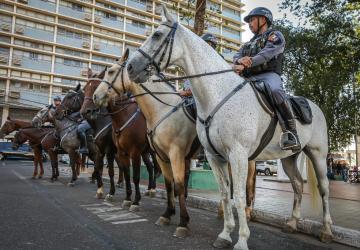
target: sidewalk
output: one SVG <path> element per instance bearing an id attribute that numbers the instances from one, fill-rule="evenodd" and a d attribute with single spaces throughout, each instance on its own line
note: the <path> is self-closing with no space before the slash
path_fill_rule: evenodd
<path id="1" fill-rule="evenodd" d="M 344 244 L 360 248 L 360 184 L 351 184 L 340 181 L 330 181 L 330 210 L 333 222 L 333 232 L 335 237 L 334 241 Z M 280 227 L 284 225 L 286 219 L 291 216 L 294 195 L 290 183 L 283 183 L 271 181 L 277 177 L 270 177 L 258 176 L 256 183 L 256 194 L 254 212 L 255 220 L 264 223 Z M 307 185 L 305 182 L 301 210 L 302 219 L 299 223 L 298 227 L 299 231 L 317 236 L 321 230 L 322 224 L 322 205 L 318 206 L 319 212 L 312 207 Z M 217 191 L 190 189 L 187 204 L 193 207 L 209 210 L 216 212 L 219 204 L 220 197 Z M 163 184 L 157 184 L 157 196 L 166 199 L 166 193 Z M 147 187 L 147 181 L 141 180 L 142 190 L 145 191 Z M 104 178 L 107 174 L 104 170 Z"/>

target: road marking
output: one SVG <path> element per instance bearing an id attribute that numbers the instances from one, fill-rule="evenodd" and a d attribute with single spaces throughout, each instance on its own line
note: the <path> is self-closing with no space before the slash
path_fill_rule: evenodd
<path id="1" fill-rule="evenodd" d="M 131 220 L 123 221 L 119 221 L 111 222 L 111 223 L 116 225 L 121 224 L 128 224 L 132 223 L 143 222 L 147 221 L 147 219 L 138 219 L 136 220 Z"/>
<path id="2" fill-rule="evenodd" d="M 104 221 L 109 222 L 110 222 L 115 225 L 117 225 L 135 223 L 148 221 L 148 220 L 136 214 L 124 209 L 120 207 L 116 207 L 112 204 L 107 202 L 102 202 L 104 203 L 100 203 L 80 205 L 93 214 L 97 216 Z"/>
<path id="3" fill-rule="evenodd" d="M 14 170 L 12 170 L 12 171 L 18 178 L 22 180 L 26 180 L 26 177 L 25 177 Z"/>

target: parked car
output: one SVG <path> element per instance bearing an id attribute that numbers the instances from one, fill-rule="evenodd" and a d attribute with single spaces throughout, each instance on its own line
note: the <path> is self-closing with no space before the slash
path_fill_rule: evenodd
<path id="1" fill-rule="evenodd" d="M 28 144 L 24 144 L 20 146 L 16 151 L 12 147 L 12 142 L 8 141 L 1 141 L 0 144 L 0 160 L 11 159 L 25 159 L 34 160 L 34 153 L 33 153 L 31 148 Z M 47 161 L 47 156 L 44 152 L 43 155 L 43 161 Z"/>
<path id="2" fill-rule="evenodd" d="M 274 161 L 256 161 L 256 174 L 263 173 L 268 176 L 271 175 L 276 174 L 277 172 L 277 161 L 272 160 Z"/>

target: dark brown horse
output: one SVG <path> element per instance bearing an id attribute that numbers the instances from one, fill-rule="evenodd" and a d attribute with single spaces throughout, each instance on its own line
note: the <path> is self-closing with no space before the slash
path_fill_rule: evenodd
<path id="1" fill-rule="evenodd" d="M 117 148 L 117 153 L 120 160 L 120 164 L 124 167 L 124 174 L 126 186 L 126 197 L 123 204 L 126 206 L 131 204 L 131 192 L 132 194 L 130 179 L 130 160 L 133 168 L 133 181 L 135 185 L 135 199 L 132 203 L 130 210 L 133 211 L 138 209 L 139 203 L 141 196 L 139 187 L 141 159 L 142 158 L 149 172 L 149 184 L 148 189 L 151 196 L 155 194 L 156 180 L 157 171 L 159 171 L 159 167 L 157 164 L 155 155 L 151 150 L 146 137 L 146 122 L 144 117 L 136 103 L 132 100 L 125 97 L 110 101 L 106 113 L 106 109 L 98 109 L 93 102 L 92 96 L 104 75 L 105 71 L 103 71 L 98 77 L 90 79 L 84 88 L 85 94 L 85 100 L 81 110 L 83 116 L 89 116 L 93 119 L 103 119 L 110 114 L 112 121 L 112 133 L 113 139 Z M 153 162 L 150 161 L 149 156 L 152 156 Z"/>
<path id="2" fill-rule="evenodd" d="M 11 119 L 9 116 L 6 121 L 2 126 L 0 130 L 0 138 L 4 138 L 6 134 L 7 135 L 14 131 L 25 128 L 32 127 L 31 123 L 32 122 L 15 119 Z M 42 150 L 38 147 L 31 144 L 30 145 L 32 148 L 34 155 L 34 167 L 33 178 L 42 178 L 44 172 L 42 158 Z M 38 176 L 38 173 L 38 166 L 40 166 L 40 172 Z"/>

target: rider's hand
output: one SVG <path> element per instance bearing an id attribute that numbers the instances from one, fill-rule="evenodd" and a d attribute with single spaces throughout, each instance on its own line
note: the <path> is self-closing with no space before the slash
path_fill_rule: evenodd
<path id="1" fill-rule="evenodd" d="M 246 68 L 251 67 L 252 63 L 252 58 L 248 56 L 244 56 L 246 57 L 241 57 L 243 58 L 238 59 L 237 63 L 244 66 Z"/>
<path id="2" fill-rule="evenodd" d="M 241 74 L 245 68 L 245 66 L 241 64 L 242 65 L 233 65 L 233 69 L 237 74 Z"/>
<path id="3" fill-rule="evenodd" d="M 191 91 L 185 90 L 180 90 L 179 92 L 180 96 L 185 97 L 190 96 L 191 95 Z"/>

